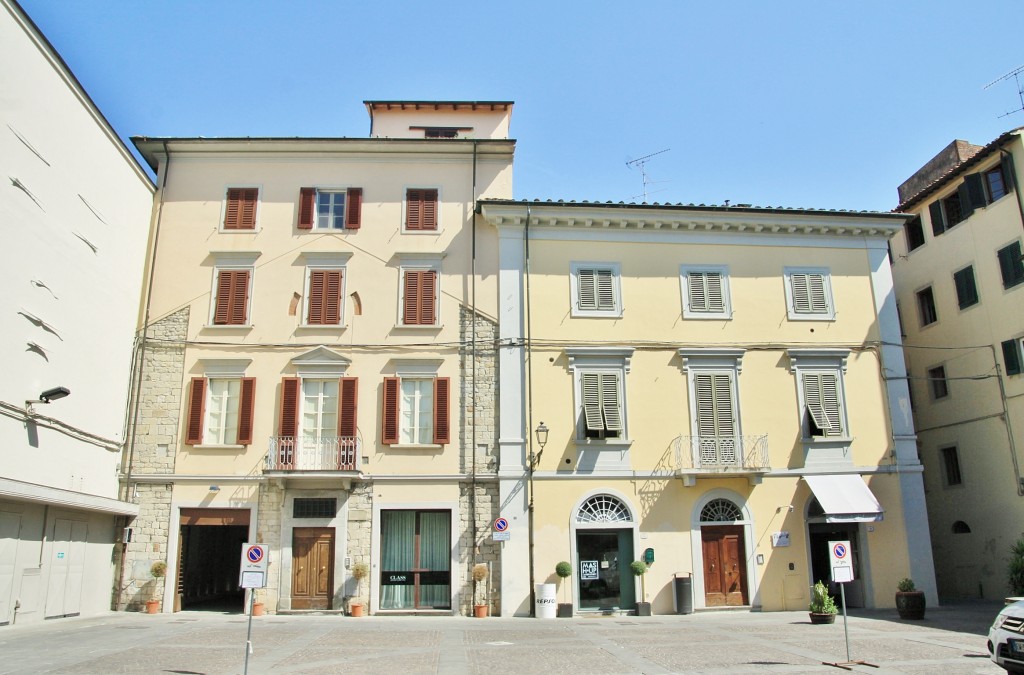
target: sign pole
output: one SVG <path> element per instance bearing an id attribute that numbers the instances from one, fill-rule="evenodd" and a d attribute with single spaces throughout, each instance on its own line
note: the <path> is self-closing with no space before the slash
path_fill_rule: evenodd
<path id="1" fill-rule="evenodd" d="M 252 618 L 255 595 L 255 589 L 249 589 L 249 594 L 250 598 L 249 607 L 248 628 L 247 635 L 243 675 L 247 675 L 248 669 L 248 664 L 249 656 L 252 651 L 251 633 L 252 627 Z"/>
<path id="2" fill-rule="evenodd" d="M 847 609 L 845 597 L 845 583 L 839 583 L 843 610 L 844 624 L 844 630 L 846 649 L 847 663 L 851 662 L 850 643 L 849 638 Z"/>

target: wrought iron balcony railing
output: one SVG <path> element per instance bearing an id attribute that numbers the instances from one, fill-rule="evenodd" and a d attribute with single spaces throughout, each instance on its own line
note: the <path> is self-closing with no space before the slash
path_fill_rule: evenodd
<path id="1" fill-rule="evenodd" d="M 270 438 L 269 447 L 265 465 L 266 471 L 355 471 L 358 453 L 358 440 L 354 437 L 324 436 L 278 436 Z"/>
<path id="2" fill-rule="evenodd" d="M 676 459 L 678 469 L 686 471 L 698 470 L 704 472 L 766 471 L 770 469 L 768 450 L 767 435 L 757 436 L 680 436 L 676 448 Z"/>

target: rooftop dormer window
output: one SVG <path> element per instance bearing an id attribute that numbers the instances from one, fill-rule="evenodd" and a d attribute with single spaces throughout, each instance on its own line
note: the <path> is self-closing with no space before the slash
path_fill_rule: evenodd
<path id="1" fill-rule="evenodd" d="M 460 132 L 470 132 L 474 129 L 471 127 L 425 127 L 411 126 L 410 131 L 422 130 L 424 134 L 424 138 L 433 139 L 452 139 L 459 138 Z"/>

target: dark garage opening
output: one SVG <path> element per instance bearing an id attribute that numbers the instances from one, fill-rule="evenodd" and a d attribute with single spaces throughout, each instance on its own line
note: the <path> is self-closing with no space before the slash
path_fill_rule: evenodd
<path id="1" fill-rule="evenodd" d="M 239 613 L 244 612 L 244 591 L 239 588 L 240 561 L 243 544 L 249 539 L 249 511 L 242 509 L 182 509 L 179 537 L 179 561 L 175 610 L 211 611 Z"/>

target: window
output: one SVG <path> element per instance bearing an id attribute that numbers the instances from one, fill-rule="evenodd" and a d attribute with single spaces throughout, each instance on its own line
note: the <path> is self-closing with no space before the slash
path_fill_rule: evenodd
<path id="1" fill-rule="evenodd" d="M 457 138 L 458 134 L 461 129 L 456 127 L 428 127 L 424 129 L 424 138 L 447 139 Z"/>
<path id="2" fill-rule="evenodd" d="M 578 347 L 567 350 L 570 368 L 573 372 L 574 388 L 576 440 L 581 442 L 600 441 L 628 442 L 628 433 L 625 396 L 625 376 L 628 371 L 633 348 Z"/>
<path id="3" fill-rule="evenodd" d="M 336 498 L 295 498 L 293 502 L 293 518 L 316 518 L 327 519 L 334 518 L 337 514 L 337 502 Z"/>
<path id="4" fill-rule="evenodd" d="M 945 229 L 949 230 L 964 219 L 963 211 L 959 194 L 955 194 L 941 200 L 943 210 L 945 217 Z"/>
<path id="5" fill-rule="evenodd" d="M 1024 342 L 1019 338 L 1003 341 L 1001 344 L 1004 360 L 1005 369 L 1007 375 L 1016 375 L 1022 373 L 1022 364 L 1024 364 Z"/>
<path id="6" fill-rule="evenodd" d="M 937 322 L 937 313 L 932 288 L 928 287 L 918 292 L 917 295 L 920 319 L 922 327 Z"/>
<path id="7" fill-rule="evenodd" d="M 997 253 L 1004 289 L 1008 289 L 1018 285 L 1024 282 L 1024 261 L 1022 261 L 1022 256 L 1021 243 L 1017 241 L 1001 249 Z"/>
<path id="8" fill-rule="evenodd" d="M 215 290 L 213 314 L 211 324 L 216 325 L 249 325 L 248 307 L 251 290 L 252 269 L 224 268 L 217 267 L 215 271 Z"/>
<path id="9" fill-rule="evenodd" d="M 307 282 L 306 325 L 340 325 L 342 316 L 343 280 L 343 271 L 339 269 L 308 269 Z"/>
<path id="10" fill-rule="evenodd" d="M 187 415 L 186 445 L 248 445 L 252 443 L 253 410 L 255 387 L 255 378 L 237 377 L 194 377 L 191 381 Z"/>
<path id="11" fill-rule="evenodd" d="M 249 188 L 227 188 L 225 211 L 223 226 L 223 230 L 254 230 L 256 226 L 256 219 L 259 188 L 253 187 Z"/>
<path id="12" fill-rule="evenodd" d="M 275 440 L 276 453 L 272 453 L 273 468 L 285 470 L 354 470 L 357 439 L 357 403 L 358 379 L 351 377 L 330 378 L 318 377 L 284 377 L 282 381 L 279 423 L 279 435 Z"/>
<path id="13" fill-rule="evenodd" d="M 442 445 L 450 443 L 450 382 L 449 378 L 411 375 L 384 378 L 383 392 L 382 443 L 389 445 Z"/>
<path id="14" fill-rule="evenodd" d="M 361 221 L 362 188 L 339 189 L 335 190 L 315 188 L 301 188 L 300 192 L 298 229 L 327 230 L 359 229 Z"/>
<path id="15" fill-rule="evenodd" d="M 984 173 L 985 183 L 988 200 L 991 203 L 999 199 L 1007 194 L 1007 182 L 1003 170 L 1001 166 L 997 166 L 985 172 Z"/>
<path id="16" fill-rule="evenodd" d="M 942 456 L 946 483 L 947 486 L 954 486 L 962 484 L 962 479 L 957 447 L 956 446 L 942 448 L 940 451 Z"/>
<path id="17" fill-rule="evenodd" d="M 927 370 L 932 398 L 938 400 L 949 396 L 949 392 L 948 383 L 944 366 L 938 366 Z"/>
<path id="18" fill-rule="evenodd" d="M 922 222 L 920 215 L 916 217 L 904 224 L 904 229 L 908 251 L 911 251 L 925 244 Z"/>
<path id="19" fill-rule="evenodd" d="M 691 422 L 690 451 L 693 468 L 724 466 L 741 466 L 744 459 L 740 433 L 739 399 L 737 391 L 737 383 L 744 352 L 740 349 L 706 348 L 684 348 L 679 351 L 688 382 L 688 394 Z"/>
<path id="20" fill-rule="evenodd" d="M 701 319 L 731 319 L 731 307 L 729 293 L 727 267 L 692 267 L 682 266 L 681 276 L 684 318 Z"/>
<path id="21" fill-rule="evenodd" d="M 612 263 L 572 263 L 571 268 L 570 283 L 572 298 L 572 317 L 621 317 L 622 311 L 619 277 L 619 265 Z"/>
<path id="22" fill-rule="evenodd" d="M 954 273 L 954 280 L 957 296 L 959 309 L 965 309 L 978 303 L 979 298 L 973 268 L 973 266 L 968 266 Z"/>
<path id="23" fill-rule="evenodd" d="M 438 189 L 429 189 L 409 188 L 406 194 L 406 216 L 405 227 L 406 231 L 438 231 Z"/>
<path id="24" fill-rule="evenodd" d="M 831 295 L 830 277 L 828 269 L 811 269 L 787 268 L 784 272 L 788 313 L 790 320 L 834 320 L 835 312 Z"/>
<path id="25" fill-rule="evenodd" d="M 809 373 L 802 373 L 801 382 L 804 400 L 806 431 L 807 437 L 844 436 L 842 408 L 839 393 L 839 379 L 837 373 Z"/>

